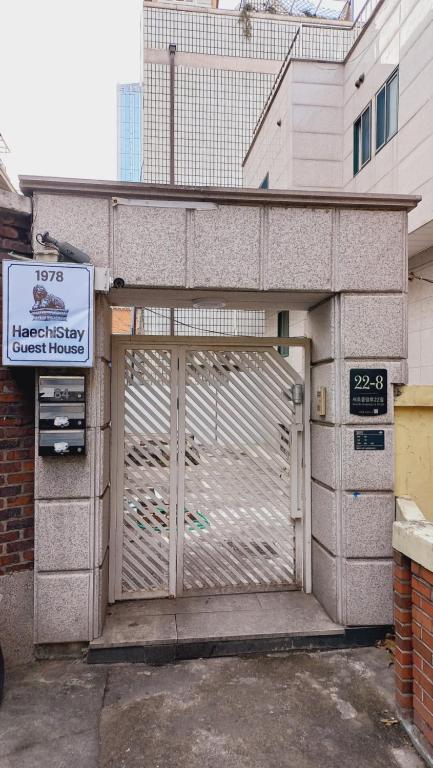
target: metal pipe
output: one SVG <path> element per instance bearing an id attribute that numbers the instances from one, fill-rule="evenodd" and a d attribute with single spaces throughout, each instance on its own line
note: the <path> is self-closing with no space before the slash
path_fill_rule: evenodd
<path id="1" fill-rule="evenodd" d="M 175 64 L 176 44 L 170 42 L 169 49 L 170 71 L 170 99 L 169 118 L 170 122 L 169 127 L 170 156 L 169 173 L 169 181 L 170 185 L 175 185 Z"/>

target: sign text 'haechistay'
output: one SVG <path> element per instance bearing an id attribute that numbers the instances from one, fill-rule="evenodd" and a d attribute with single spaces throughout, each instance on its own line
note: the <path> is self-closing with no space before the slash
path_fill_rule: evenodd
<path id="1" fill-rule="evenodd" d="M 4 261 L 3 266 L 3 365 L 90 367 L 93 363 L 93 317 L 94 275 L 92 265 L 52 264 L 30 262 Z"/>

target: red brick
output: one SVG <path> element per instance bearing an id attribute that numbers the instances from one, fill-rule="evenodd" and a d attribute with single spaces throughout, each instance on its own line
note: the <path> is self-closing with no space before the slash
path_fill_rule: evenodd
<path id="1" fill-rule="evenodd" d="M 0 567 L 10 565 L 10 564 L 19 562 L 19 555 L 17 554 L 9 554 L 0 557 Z"/>
<path id="2" fill-rule="evenodd" d="M 414 668 L 414 678 L 423 690 L 425 690 L 429 695 L 433 697 L 433 679 L 431 679 L 427 676 L 420 670 L 418 668 Z"/>
<path id="3" fill-rule="evenodd" d="M 403 595 L 396 592 L 394 594 L 394 603 L 396 607 L 402 610 L 410 610 L 412 605 L 411 595 Z"/>
<path id="4" fill-rule="evenodd" d="M 399 650 L 404 651 L 412 651 L 412 635 L 406 637 L 402 637 L 397 633 L 395 637 L 396 646 Z"/>
<path id="5" fill-rule="evenodd" d="M 7 551 L 8 553 L 25 551 L 30 549 L 33 545 L 33 541 L 28 539 L 26 540 L 20 540 L 11 542 L 7 544 Z"/>
<path id="6" fill-rule="evenodd" d="M 34 478 L 33 473 L 29 473 L 19 472 L 20 473 L 8 475 L 7 479 L 8 483 L 25 483 L 31 481 L 33 482 Z"/>
<path id="7" fill-rule="evenodd" d="M 413 695 L 417 696 L 417 698 L 421 701 L 423 701 L 423 690 L 419 683 L 414 678 L 413 685 Z"/>
<path id="8" fill-rule="evenodd" d="M 420 700 L 415 696 L 413 698 L 413 708 L 430 727 L 431 729 L 433 726 L 433 716 Z"/>
<path id="9" fill-rule="evenodd" d="M 394 610 L 394 616 L 395 622 L 399 623 L 402 625 L 410 625 L 411 621 L 411 608 L 409 609 L 403 610 L 399 608 L 395 607 Z"/>
<path id="10" fill-rule="evenodd" d="M 411 579 L 411 573 L 409 568 L 396 565 L 394 565 L 394 578 L 404 582 L 412 580 Z"/>
<path id="11" fill-rule="evenodd" d="M 422 629 L 421 625 L 413 621 L 412 626 L 412 633 L 413 637 L 416 637 L 421 640 L 421 635 Z"/>
<path id="12" fill-rule="evenodd" d="M 421 633 L 421 639 L 423 643 L 425 643 L 433 652 L 433 637 L 432 633 L 423 627 L 422 626 Z"/>
<path id="13" fill-rule="evenodd" d="M 415 575 L 419 575 L 420 569 L 420 565 L 414 561 L 411 561 L 411 572 L 415 574 Z"/>
<path id="14" fill-rule="evenodd" d="M 9 571 L 7 572 L 15 572 L 33 570 L 33 558 L 31 562 L 19 563 L 15 565 L 11 565 L 7 570 Z"/>
<path id="15" fill-rule="evenodd" d="M 420 568 L 420 576 L 423 580 L 427 582 L 432 586 L 433 586 L 433 573 L 427 569 L 422 566 Z"/>
<path id="16" fill-rule="evenodd" d="M 429 663 L 432 663 L 433 654 L 431 649 L 422 642 L 416 637 L 413 638 L 413 650 Z"/>
<path id="17" fill-rule="evenodd" d="M 405 555 L 401 553 L 394 549 L 393 553 L 394 561 L 397 565 L 406 567 L 410 567 L 410 563 L 411 563 L 410 559 Z"/>
<path id="18" fill-rule="evenodd" d="M 419 607 L 420 607 L 422 611 L 432 617 L 433 617 L 433 604 L 428 600 L 422 599 Z"/>
<path id="19" fill-rule="evenodd" d="M 34 558 L 34 551 L 33 549 L 29 549 L 29 550 L 22 552 L 22 556 L 25 561 L 29 561 L 33 562 Z"/>
<path id="20" fill-rule="evenodd" d="M 411 680 L 413 675 L 412 672 L 413 668 L 412 665 L 406 666 L 402 666 L 397 660 L 394 663 L 395 672 L 396 676 L 403 680 Z"/>
<path id="21" fill-rule="evenodd" d="M 412 634 L 412 624 L 408 622 L 409 623 L 402 623 L 399 621 L 395 620 L 395 630 L 396 634 L 401 638 L 411 638 Z"/>
<path id="22" fill-rule="evenodd" d="M 15 497 L 14 502 L 15 506 L 24 506 L 33 503 L 33 496 L 28 494 L 24 495 Z"/>
<path id="23" fill-rule="evenodd" d="M 31 254 L 32 250 L 31 246 L 22 242 L 21 240 L 16 240 L 5 238 L 0 237 L 0 248 L 6 250 L 13 250 L 18 253 Z"/>
<path id="24" fill-rule="evenodd" d="M 22 463 L 18 461 L 2 461 L 0 464 L 0 472 L 8 474 L 8 473 L 19 472 L 22 468 Z"/>
<path id="25" fill-rule="evenodd" d="M 18 230 L 14 227 L 1 223 L 0 226 L 0 236 L 8 238 L 17 239 L 20 237 Z"/>
<path id="26" fill-rule="evenodd" d="M 395 696 L 396 701 L 399 707 L 405 710 L 410 710 L 413 706 L 413 698 L 412 694 L 404 694 L 399 692 L 401 691 L 396 691 Z"/>
<path id="27" fill-rule="evenodd" d="M 412 576 L 412 586 L 413 590 L 417 592 L 424 597 L 431 600 L 432 591 L 431 586 L 418 578 L 417 576 Z"/>
<path id="28" fill-rule="evenodd" d="M 414 723 L 421 733 L 423 732 L 423 729 L 426 725 L 423 720 L 421 716 L 416 712 L 414 712 L 414 714 L 413 719 Z"/>
<path id="29" fill-rule="evenodd" d="M 433 666 L 429 662 L 424 659 L 422 661 L 422 670 L 425 675 L 429 678 L 433 680 Z"/>
<path id="30" fill-rule="evenodd" d="M 433 699 L 428 693 L 426 690 L 422 689 L 422 702 L 424 706 L 429 712 L 432 716 L 433 718 Z M 420 688 L 419 686 L 419 690 L 421 690 Z"/>
<path id="31" fill-rule="evenodd" d="M 413 689 L 413 683 L 412 679 L 402 679 L 395 675 L 395 686 L 400 692 L 405 694 L 412 693 Z"/>
<path id="32" fill-rule="evenodd" d="M 32 454 L 31 450 L 26 449 L 28 450 L 18 449 L 20 450 L 16 450 L 8 451 L 6 455 L 6 460 L 15 460 L 28 459 Z"/>
<path id="33" fill-rule="evenodd" d="M 5 497 L 16 497 L 21 491 L 21 486 L 19 485 L 5 485 L 2 487 L 0 487 L 0 496 Z"/>
<path id="34" fill-rule="evenodd" d="M 12 519 L 7 522 L 6 525 L 7 530 L 25 530 L 29 528 L 32 523 L 32 519 L 27 516 L 19 519 Z M 25 533 L 24 536 L 25 538 Z"/>
<path id="35" fill-rule="evenodd" d="M 412 589 L 410 581 L 405 582 L 395 579 L 394 580 L 394 595 L 398 594 L 404 596 L 411 595 Z"/>
<path id="36" fill-rule="evenodd" d="M 430 631 L 433 629 L 433 617 L 432 617 L 425 613 L 417 606 L 413 606 L 412 614 L 413 620 Z"/>
<path id="37" fill-rule="evenodd" d="M 394 651 L 394 664 L 396 662 L 402 666 L 410 666 L 412 663 L 412 654 L 411 650 L 407 651 L 401 649 L 397 646 Z"/>
<path id="38" fill-rule="evenodd" d="M 0 541 L 3 543 L 14 541 L 18 539 L 19 537 L 19 531 L 7 531 L 9 532 L 1 533 L 0 536 Z"/>

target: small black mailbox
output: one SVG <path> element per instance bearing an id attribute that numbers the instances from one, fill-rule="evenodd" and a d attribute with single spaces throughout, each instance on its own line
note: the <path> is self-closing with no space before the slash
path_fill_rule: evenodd
<path id="1" fill-rule="evenodd" d="M 39 455 L 46 456 L 84 455 L 86 451 L 85 429 L 86 425 L 85 398 L 85 376 L 39 376 Z"/>

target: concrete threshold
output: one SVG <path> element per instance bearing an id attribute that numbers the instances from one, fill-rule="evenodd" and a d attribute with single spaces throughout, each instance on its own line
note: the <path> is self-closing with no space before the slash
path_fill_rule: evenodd
<path id="1" fill-rule="evenodd" d="M 260 653 L 273 653 L 297 649 L 308 650 L 369 645 L 384 634 L 386 628 L 368 628 L 361 633 L 346 629 L 329 618 L 313 595 L 290 591 L 276 592 L 120 602 L 109 607 L 102 636 L 90 643 L 87 659 L 89 663 L 139 662 L 160 664 L 181 660 Z"/>

